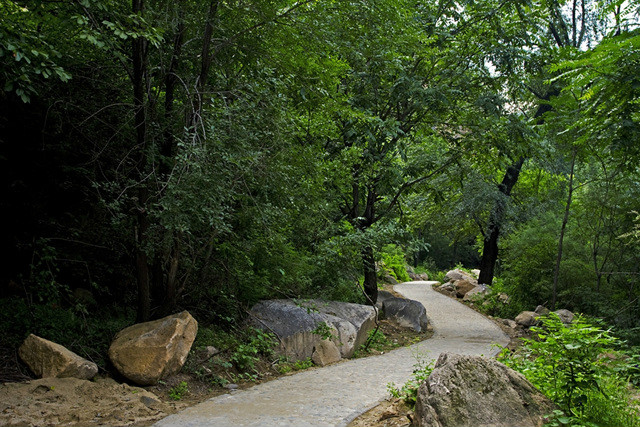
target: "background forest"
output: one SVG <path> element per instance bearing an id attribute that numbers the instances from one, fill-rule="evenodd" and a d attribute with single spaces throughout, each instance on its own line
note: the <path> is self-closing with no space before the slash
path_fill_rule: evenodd
<path id="1" fill-rule="evenodd" d="M 640 339 L 640 166 L 640 42 L 638 1 L 544 0 L 423 1 L 417 0 L 134 0 L 0 1 L 0 210 L 4 213 L 0 278 L 0 345 L 12 349 L 31 331 L 99 362 L 113 334 L 125 325 L 188 309 L 201 324 L 231 328 L 242 320 L 247 308 L 262 298 L 315 297 L 361 302 L 377 298 L 376 262 L 399 255 L 420 271 L 436 272 L 459 264 L 482 269 L 480 280 L 511 295 L 513 312 L 543 304 L 601 317 L 636 345 Z"/>

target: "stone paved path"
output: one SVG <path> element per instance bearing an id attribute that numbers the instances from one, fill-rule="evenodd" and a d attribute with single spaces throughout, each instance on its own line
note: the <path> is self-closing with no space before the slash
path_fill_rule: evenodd
<path id="1" fill-rule="evenodd" d="M 222 426 L 343 426 L 387 397 L 386 386 L 390 381 L 400 385 L 410 378 L 417 354 L 436 359 L 441 352 L 451 352 L 463 354 L 493 356 L 498 352 L 494 344 L 505 346 L 510 340 L 494 323 L 462 304 L 430 289 L 433 282 L 410 282 L 397 285 L 393 288 L 408 298 L 420 301 L 425 305 L 429 319 L 434 329 L 434 336 L 430 339 L 406 348 L 398 349 L 382 355 L 352 360 L 322 368 L 309 370 L 213 398 L 157 422 L 154 426 L 159 427 Z"/>

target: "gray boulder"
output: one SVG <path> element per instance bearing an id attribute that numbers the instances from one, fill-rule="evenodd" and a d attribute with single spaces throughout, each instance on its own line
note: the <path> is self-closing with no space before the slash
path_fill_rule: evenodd
<path id="1" fill-rule="evenodd" d="M 466 356 L 447 353 L 443 353 L 439 357 L 433 371 L 426 381 L 419 387 L 415 409 L 414 426 L 435 427 L 538 427 L 544 423 L 544 416 L 552 412 L 555 408 L 554 404 L 540 392 L 521 374 L 492 359 L 475 356 Z"/>
<path id="2" fill-rule="evenodd" d="M 278 351 L 292 360 L 303 360 L 312 356 L 314 348 L 324 339 L 330 339 L 340 351 L 341 356 L 346 358 L 351 357 L 356 349 L 365 342 L 368 336 L 368 332 L 375 325 L 375 314 L 372 307 L 358 304 L 312 300 L 298 301 L 284 300 L 268 300 L 259 302 L 250 311 L 251 316 L 250 321 L 254 326 L 274 333 L 278 336 L 280 343 Z"/>
<path id="3" fill-rule="evenodd" d="M 428 327 L 428 322 L 425 308 L 420 302 L 413 300 L 401 298 L 389 298 L 383 302 L 383 311 L 386 318 L 394 319 L 402 326 L 410 328 L 417 332 L 420 332 Z"/>
<path id="4" fill-rule="evenodd" d="M 379 309 L 377 310 L 382 310 L 382 305 L 384 301 L 390 298 L 394 298 L 395 296 L 390 292 L 382 290 L 378 290 L 378 297 L 375 306 Z"/>
<path id="5" fill-rule="evenodd" d="M 465 293 L 463 297 L 463 301 L 473 301 L 473 300 L 481 297 L 482 295 L 487 294 L 488 291 L 486 287 L 480 286 L 474 286 L 472 289 Z"/>
<path id="6" fill-rule="evenodd" d="M 541 317 L 538 313 L 531 311 L 523 311 L 515 318 L 515 322 L 520 325 L 526 327 L 530 327 L 536 325 L 538 322 L 538 317 Z"/>
<path id="7" fill-rule="evenodd" d="M 559 316 L 561 320 L 564 324 L 568 324 L 572 323 L 574 316 L 574 314 L 570 311 L 566 309 L 560 309 L 555 311 L 555 313 Z"/>
<path id="8" fill-rule="evenodd" d="M 35 375 L 41 378 L 48 378 L 52 377 L 65 378 L 92 379 L 97 373 L 98 369 L 96 364 L 85 359 L 61 345 L 34 335 L 30 334 L 25 340 L 18 350 L 19 356 Z"/>

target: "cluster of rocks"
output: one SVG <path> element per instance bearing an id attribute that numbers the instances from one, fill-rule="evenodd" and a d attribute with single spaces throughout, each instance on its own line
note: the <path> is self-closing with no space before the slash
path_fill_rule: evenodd
<path id="1" fill-rule="evenodd" d="M 480 270 L 473 270 L 469 273 L 459 269 L 448 271 L 445 277 L 446 281 L 444 285 L 440 286 L 438 290 L 448 296 L 470 302 L 471 306 L 475 302 L 482 302 L 485 297 L 492 293 L 491 287 L 478 283 L 477 278 L 480 274 Z M 514 319 L 500 319 L 503 324 L 513 329 L 526 329 L 538 324 L 540 317 L 548 315 L 551 311 L 543 306 L 539 306 L 533 311 L 523 311 Z M 572 322 L 574 315 L 571 311 L 564 309 L 554 311 L 565 325 Z M 509 304 L 510 300 L 509 296 L 504 293 L 498 293 L 497 298 L 503 304 Z M 486 299 L 483 304 L 489 303 Z"/>
<path id="2" fill-rule="evenodd" d="M 471 273 L 459 269 L 455 269 L 446 273 L 445 278 L 445 283 L 439 287 L 439 291 L 444 294 L 454 298 L 458 298 L 464 301 L 472 301 L 481 297 L 491 292 L 491 288 L 483 284 L 479 284 L 477 278 L 480 274 L 480 270 L 471 270 Z M 505 293 L 498 296 L 503 303 L 508 303 L 508 297 Z"/>
<path id="3" fill-rule="evenodd" d="M 544 306 L 540 305 L 533 311 L 524 311 L 517 315 L 513 323 L 526 328 L 537 325 L 541 317 L 547 316 L 552 312 Z M 566 309 L 560 309 L 553 312 L 557 315 L 564 324 L 571 324 L 575 315 L 570 311 Z M 515 327 L 510 322 L 509 326 Z"/>
<path id="4" fill-rule="evenodd" d="M 109 349 L 109 357 L 114 366 L 124 377 L 140 385 L 153 385 L 163 378 L 177 373 L 185 362 L 197 334 L 197 321 L 185 310 L 184 312 L 154 321 L 140 323 L 124 329 L 116 335 Z M 19 356 L 35 375 L 41 378 L 76 378 L 86 380 L 93 378 L 99 371 L 96 364 L 83 358 L 58 344 L 32 334 L 19 347 Z"/>
<path id="5" fill-rule="evenodd" d="M 342 302 L 315 300 L 298 301 L 282 299 L 261 301 L 251 309 L 249 321 L 253 326 L 275 334 L 279 342 L 277 352 L 293 361 L 311 359 L 316 365 L 323 366 L 353 356 L 354 352 L 367 341 L 370 331 L 375 327 L 377 311 L 370 306 Z M 197 334 L 197 322 L 188 312 L 183 312 L 157 320 L 133 325 L 120 331 L 111 343 L 108 354 L 113 366 L 127 379 L 139 385 L 151 385 L 178 372 L 184 364 Z M 40 378 L 77 378 L 87 380 L 92 378 L 99 372 L 96 364 L 83 358 L 60 345 L 35 335 L 30 335 L 19 348 L 19 355 L 28 367 Z M 425 307 L 419 302 L 395 297 L 388 292 L 380 291 L 379 308 L 386 317 L 396 320 L 398 324 L 419 332 L 428 327 Z M 215 348 L 206 348 L 207 354 L 216 352 Z"/>
<path id="6" fill-rule="evenodd" d="M 538 390 L 521 374 L 492 359 L 482 357 L 443 353 L 439 357 L 432 372 L 418 389 L 413 425 L 417 426 L 442 427 L 448 426 L 465 427 L 477 427 L 481 426 L 504 427 L 510 426 L 533 427 L 541 426 L 545 421 L 545 415 L 552 413 L 557 407 Z"/>

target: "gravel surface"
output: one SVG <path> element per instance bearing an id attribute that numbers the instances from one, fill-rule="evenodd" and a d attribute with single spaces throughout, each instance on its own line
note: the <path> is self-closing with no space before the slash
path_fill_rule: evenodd
<path id="1" fill-rule="evenodd" d="M 160 427 L 223 426 L 345 426 L 356 417 L 376 405 L 387 397 L 387 383 L 402 384 L 410 378 L 417 356 L 436 359 L 442 351 L 463 354 L 492 356 L 499 352 L 495 345 L 506 346 L 510 340 L 494 323 L 466 306 L 431 289 L 431 285 L 437 282 L 416 281 L 396 285 L 393 289 L 410 299 L 417 300 L 424 304 L 434 331 L 432 338 L 409 347 L 398 349 L 382 355 L 352 360 L 322 368 L 309 370 L 213 398 L 157 422 L 154 426 Z"/>

